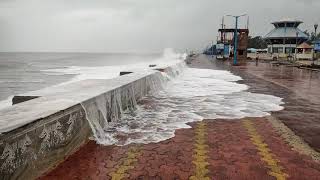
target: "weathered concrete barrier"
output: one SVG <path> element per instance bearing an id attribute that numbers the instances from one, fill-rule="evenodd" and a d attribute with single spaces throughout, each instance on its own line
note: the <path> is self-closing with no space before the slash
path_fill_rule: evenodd
<path id="1" fill-rule="evenodd" d="M 126 71 L 122 71 L 120 72 L 120 76 L 121 76 L 133 73 L 134 72 Z"/>
<path id="2" fill-rule="evenodd" d="M 147 94 L 152 87 L 152 83 L 148 83 L 152 79 L 160 75 L 160 71 L 149 71 L 142 73 L 134 73 L 108 80 L 86 80 L 62 86 L 48 88 L 41 90 L 28 93 L 21 96 L 32 97 L 39 97 L 34 99 L 20 103 L 9 108 L 0 110 L 0 179 L 33 179 L 47 171 L 61 161 L 67 156 L 71 154 L 87 141 L 90 136 L 92 136 L 92 131 L 88 122 L 82 103 L 88 104 L 93 103 L 102 96 L 110 96 L 110 98 L 115 98 L 115 94 L 120 95 L 123 106 L 129 107 L 132 103 L 132 97 L 128 97 L 128 91 L 133 92 L 134 98 L 138 99 Z M 112 118 L 114 112 L 110 109 L 108 117 Z M 111 108 L 112 104 L 107 106 Z"/>
<path id="3" fill-rule="evenodd" d="M 31 100 L 40 97 L 38 96 L 14 96 L 12 99 L 12 105 L 13 105 L 23 102 Z"/>

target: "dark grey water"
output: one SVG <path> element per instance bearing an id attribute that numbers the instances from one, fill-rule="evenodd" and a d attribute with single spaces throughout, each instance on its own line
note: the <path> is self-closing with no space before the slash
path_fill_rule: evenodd
<path id="1" fill-rule="evenodd" d="M 100 53 L 0 53 L 0 108 L 5 103 L 3 100 L 8 100 L 11 96 L 40 89 L 65 82 L 75 77 L 76 75 L 82 73 L 79 71 L 72 73 L 48 73 L 42 70 L 55 69 L 61 69 L 73 67 L 82 67 L 77 69 L 88 67 L 92 69 L 89 70 L 94 71 L 94 67 L 115 66 L 129 66 L 133 64 L 140 63 L 151 62 L 155 59 L 160 58 L 162 54 L 134 54 Z M 99 70 L 103 72 L 103 69 Z"/>

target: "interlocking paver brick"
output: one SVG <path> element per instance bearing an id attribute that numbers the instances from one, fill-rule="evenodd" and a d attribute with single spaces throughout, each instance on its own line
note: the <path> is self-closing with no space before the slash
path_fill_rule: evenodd
<path id="1" fill-rule="evenodd" d="M 320 180 L 320 164 L 305 153 L 299 152 L 288 144 L 288 140 L 278 132 L 277 127 L 271 124 L 268 118 L 248 118 L 231 120 L 217 119 L 205 119 L 206 131 L 199 134 L 197 127 L 200 123 L 190 123 L 191 129 L 178 129 L 173 138 L 157 143 L 125 146 L 121 147 L 111 146 L 100 146 L 91 141 L 50 172 L 40 179 L 111 179 L 110 174 L 114 173 L 126 157 L 129 149 L 134 146 L 139 146 L 139 155 L 135 156 L 136 161 L 132 164 L 133 168 L 125 169 L 128 176 L 124 179 L 180 179 L 185 180 L 195 175 L 196 169 L 194 153 L 197 152 L 201 153 L 205 152 L 206 158 L 198 157 L 198 160 L 207 163 L 206 167 L 208 171 L 207 175 L 210 179 L 251 180 L 272 180 L 276 178 L 270 175 L 270 163 L 275 163 L 267 158 L 271 153 L 273 159 L 284 173 L 288 175 L 287 179 L 302 180 Z M 282 67 L 282 74 L 276 69 L 263 64 L 256 67 L 249 64 L 245 67 L 226 67 L 226 63 L 213 62 L 201 57 L 192 62 L 191 66 L 199 68 L 228 69 L 245 79 L 241 82 L 252 86 L 248 91 L 260 93 L 271 94 L 284 98 L 284 110 L 272 113 L 272 117 L 277 118 L 291 129 L 295 134 L 300 136 L 312 147 L 319 151 L 319 131 L 320 97 L 310 96 L 319 94 L 320 85 L 315 84 L 317 79 L 311 77 L 310 81 L 316 87 L 312 89 L 302 89 L 308 84 L 294 72 Z M 247 128 L 243 124 L 243 120 L 250 120 L 260 138 L 254 140 Z M 302 96 L 309 93 L 312 95 Z M 309 97 L 314 97 L 311 101 Z M 197 131 L 199 136 L 197 139 Z M 268 147 L 267 151 L 264 147 Z"/>

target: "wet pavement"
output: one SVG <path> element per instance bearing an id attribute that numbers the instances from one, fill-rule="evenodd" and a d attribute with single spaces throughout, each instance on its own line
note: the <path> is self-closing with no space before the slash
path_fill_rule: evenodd
<path id="1" fill-rule="evenodd" d="M 245 66 L 232 67 L 225 63 L 213 61 L 205 56 L 200 56 L 192 62 L 191 67 L 221 69 L 229 70 L 245 79 L 241 82 L 252 87 L 248 91 L 260 93 L 270 94 L 284 98 L 284 110 L 274 113 L 270 117 L 258 118 L 248 118 L 233 120 L 205 120 L 201 122 L 191 123 L 192 129 L 178 129 L 173 138 L 158 143 L 144 144 L 134 144 L 120 147 L 114 146 L 101 146 L 91 141 L 74 154 L 68 158 L 56 168 L 39 179 L 163 179 L 193 179 L 197 180 L 208 179 L 292 179 L 304 179 L 313 180 L 320 179 L 320 165 L 319 161 L 320 141 L 320 96 L 319 74 L 289 67 L 272 66 L 265 63 L 249 63 Z"/>
<path id="2" fill-rule="evenodd" d="M 216 62 L 210 57 L 200 56 L 200 58 L 195 59 L 190 67 L 204 68 L 223 69 L 228 70 L 235 74 L 240 76 L 244 79 L 241 83 L 247 84 L 250 88 L 249 91 L 251 92 L 274 95 L 283 98 L 285 110 L 273 113 L 272 115 L 280 120 L 311 146 L 319 152 L 320 152 L 320 72 L 296 68 L 297 67 L 281 66 L 273 65 L 269 63 L 264 63 L 248 62 L 244 65 L 238 66 L 230 66 L 228 62 Z"/>
<path id="3" fill-rule="evenodd" d="M 320 72 L 316 72 L 308 70 L 299 69 L 294 67 L 274 66 L 262 62 L 257 68 L 251 68 L 252 64 L 248 66 L 248 68 L 244 70 L 247 73 L 264 80 L 259 83 L 262 87 L 265 81 L 269 83 L 265 83 L 271 94 L 284 98 L 285 106 L 284 104 L 285 110 L 273 113 L 273 115 L 279 119 L 291 129 L 299 136 L 303 138 L 307 143 L 318 151 L 320 151 Z"/>

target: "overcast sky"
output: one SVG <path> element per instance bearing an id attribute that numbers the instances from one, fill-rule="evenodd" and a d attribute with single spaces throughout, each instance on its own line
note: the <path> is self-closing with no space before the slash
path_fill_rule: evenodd
<path id="1" fill-rule="evenodd" d="M 212 41 L 216 39 L 218 29 L 221 23 L 222 16 L 228 14 L 241 14 L 246 13 L 250 15 L 250 35 L 264 35 L 273 28 L 270 22 L 285 18 L 298 19 L 304 21 L 300 29 L 312 31 L 314 22 L 320 23 L 320 0 L 193 0 L 0 0 L 0 51 L 35 51 L 110 52 L 158 52 L 165 48 L 170 47 L 178 49 L 202 49 Z M 226 23 L 232 26 L 234 21 L 230 18 L 226 18 Z M 242 25 L 247 22 L 246 18 L 241 18 Z"/>

